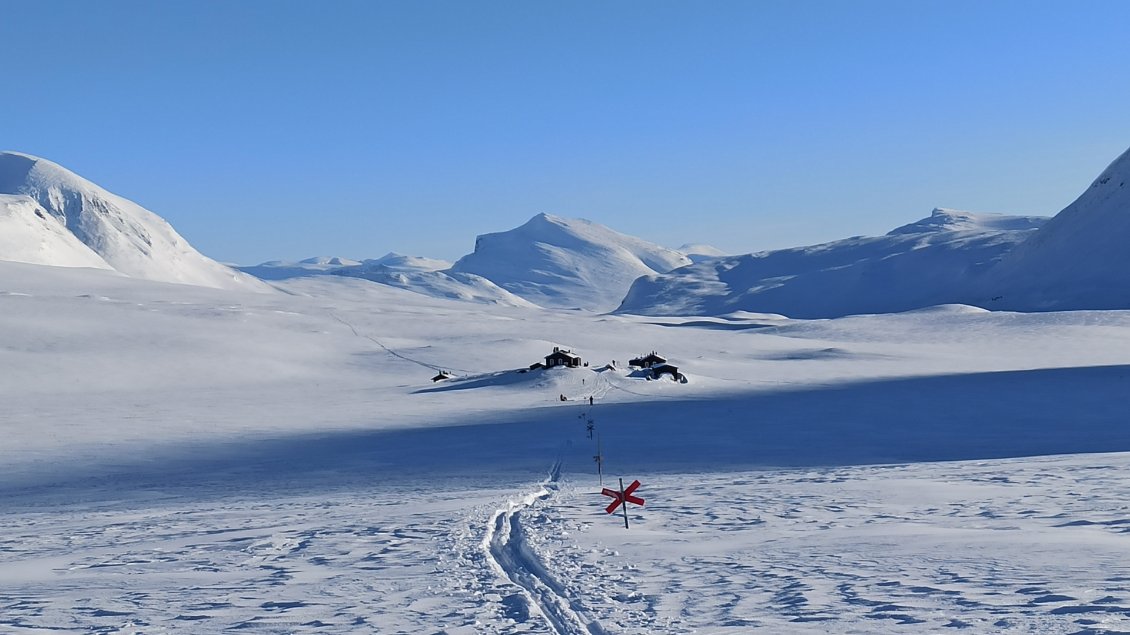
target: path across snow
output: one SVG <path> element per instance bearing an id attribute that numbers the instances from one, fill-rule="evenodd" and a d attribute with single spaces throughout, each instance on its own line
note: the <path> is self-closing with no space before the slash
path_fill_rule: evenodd
<path id="1" fill-rule="evenodd" d="M 717 633 L 938 632 L 952 628 L 995 633 L 1116 633 L 1130 630 L 1130 455 L 1103 455 L 703 474 L 641 475 L 649 505 L 633 513 L 632 529 L 605 513 L 595 476 L 556 465 L 549 478 L 518 497 L 501 484 L 443 482 L 254 494 L 223 478 L 216 489 L 119 489 L 117 500 L 95 492 L 57 492 L 54 499 L 9 497 L 0 545 L 0 632 L 225 633 L 233 630 L 270 633 L 529 633 L 574 634 Z"/>
<path id="2" fill-rule="evenodd" d="M 544 565 L 530 547 L 526 539 L 526 530 L 521 521 L 523 512 L 536 502 L 549 500 L 558 490 L 561 473 L 561 463 L 557 461 L 551 469 L 548 477 L 537 490 L 516 501 L 511 501 L 492 515 L 483 542 L 484 549 L 490 556 L 492 566 L 498 574 L 510 580 L 522 590 L 530 608 L 546 620 L 557 635 L 602 635 L 606 632 L 576 600 L 569 597 L 564 587 Z"/>

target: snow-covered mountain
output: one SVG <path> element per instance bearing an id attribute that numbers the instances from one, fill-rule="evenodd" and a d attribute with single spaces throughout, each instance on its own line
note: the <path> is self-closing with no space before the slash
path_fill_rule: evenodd
<path id="1" fill-rule="evenodd" d="M 863 313 L 885 313 L 964 301 L 973 282 L 999 258 L 1031 235 L 1046 219 L 1042 217 L 981 214 L 936 208 L 930 217 L 896 229 L 881 237 L 857 237 L 818 245 L 706 260 L 663 275 L 652 275 L 636 280 L 617 311 L 645 315 L 716 315 L 739 311 L 782 314 L 797 318 L 821 318 Z"/>
<path id="2" fill-rule="evenodd" d="M 540 306 L 564 308 L 581 308 L 600 311 L 614 309 L 637 277 L 665 272 L 692 263 L 684 254 L 612 230 L 604 226 L 582 219 L 567 219 L 542 213 L 521 226 L 509 231 L 482 235 L 477 238 L 474 252 L 458 260 L 452 268 L 451 272 L 476 274 L 490 280 L 499 286 Z"/>
<path id="3" fill-rule="evenodd" d="M 675 250 L 685 255 L 693 262 L 697 263 L 704 260 L 727 256 L 726 252 L 711 245 L 706 244 L 686 243 Z"/>
<path id="4" fill-rule="evenodd" d="M 323 256 L 307 258 L 297 262 L 274 260 L 251 266 L 238 266 L 239 270 L 265 280 L 281 280 L 316 275 L 331 274 L 350 275 L 356 277 L 369 277 L 360 273 L 374 273 L 434 271 L 445 269 L 451 266 L 450 262 L 443 260 L 417 256 L 408 256 L 391 252 L 380 258 L 360 261 L 341 257 L 329 257 Z"/>
<path id="5" fill-rule="evenodd" d="M 32 261 L 46 265 L 107 267 L 131 277 L 219 288 L 265 290 L 270 288 L 256 279 L 201 255 L 162 218 L 134 203 L 110 192 L 50 161 L 17 152 L 0 152 L 0 193 L 23 198 L 6 197 L 5 227 L 20 226 L 20 234 L 12 233 L 0 243 L 0 260 Z M 26 206 L 34 201 L 38 209 Z M 45 213 L 54 224 L 41 217 Z"/>
<path id="6" fill-rule="evenodd" d="M 408 256 L 391 252 L 379 258 L 360 261 L 337 257 L 314 257 L 295 262 L 275 260 L 252 266 L 240 266 L 239 270 L 265 280 L 279 281 L 316 276 L 334 275 L 362 279 L 432 297 L 506 306 L 535 307 L 531 303 L 499 287 L 490 281 L 478 275 L 446 271 L 452 264 L 443 260 L 417 256 Z"/>
<path id="7" fill-rule="evenodd" d="M 387 270 L 396 271 L 436 271 L 448 269 L 453 265 L 450 261 L 425 257 L 403 255 L 392 251 L 378 259 L 366 260 L 360 264 L 369 268 L 381 267 Z"/>
<path id="8" fill-rule="evenodd" d="M 605 311 L 616 308 L 634 279 L 643 275 L 660 273 L 722 254 L 718 249 L 704 245 L 687 245 L 693 256 L 620 233 L 590 221 L 539 214 L 514 230 L 478 236 L 474 252 L 458 260 L 454 265 L 447 261 L 392 252 L 380 258 L 357 261 L 322 257 L 296 262 L 272 261 L 239 269 L 269 281 L 328 274 L 359 278 L 436 297 L 510 306 L 571 308 Z"/>
<path id="9" fill-rule="evenodd" d="M 86 267 L 104 269 L 112 268 L 96 253 L 80 241 L 55 217 L 45 210 L 34 200 L 26 196 L 0 194 L 0 258 L 8 261 L 69 267 Z"/>
<path id="10" fill-rule="evenodd" d="M 988 276 L 980 291 L 982 305 L 992 309 L 1031 311 L 1090 309 L 1130 309 L 1130 202 L 1130 149 L 1119 157 L 1072 203 L 1052 219 L 1023 244 L 1004 257 Z"/>
<path id="11" fill-rule="evenodd" d="M 506 306 L 535 307 L 532 303 L 498 286 L 486 278 L 473 274 L 451 271 L 442 271 L 410 268 L 398 269 L 382 265 L 364 263 L 358 266 L 340 268 L 332 272 L 336 275 L 360 278 L 434 297 Z"/>
<path id="12" fill-rule="evenodd" d="M 332 257 L 318 256 L 304 259 L 298 262 L 279 260 L 268 261 L 258 265 L 240 266 L 235 267 L 243 272 L 264 280 L 279 281 L 293 278 L 334 273 L 341 268 L 360 265 L 361 261 L 338 257 Z"/>

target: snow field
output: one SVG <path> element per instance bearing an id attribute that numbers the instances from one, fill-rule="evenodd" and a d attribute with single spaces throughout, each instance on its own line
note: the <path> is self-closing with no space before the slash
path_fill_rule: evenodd
<path id="1" fill-rule="evenodd" d="M 1122 401 L 1127 391 L 1130 312 L 1008 314 L 951 306 L 899 314 L 805 321 L 745 313 L 716 318 L 646 318 L 459 303 L 338 276 L 286 281 L 272 294 L 230 292 L 129 279 L 110 272 L 0 263 L 0 363 L 12 370 L 0 385 L 0 500 L 7 530 L 0 539 L 0 632 L 540 633 L 747 632 L 931 632 L 965 626 L 972 632 L 1098 633 L 1130 630 L 1130 574 L 1124 566 L 1128 454 L 1041 456 L 1130 450 Z M 607 478 L 641 479 L 645 509 L 632 508 L 632 530 L 604 513 L 583 421 L 591 415 L 601 436 Z M 670 358 L 691 381 L 646 381 L 602 366 L 654 349 Z M 591 367 L 517 373 L 555 347 L 573 348 Z M 458 379 L 432 384 L 437 367 L 455 370 Z"/>
<path id="2" fill-rule="evenodd" d="M 419 482 L 413 486 L 376 484 L 312 495 L 300 490 L 320 484 L 307 479 L 293 490 L 249 497 L 250 488 L 193 487 L 174 494 L 121 488 L 119 500 L 47 504 L 31 499 L 6 511 L 0 622 L 6 632 L 215 633 L 242 630 L 253 632 L 741 633 L 757 628 L 780 632 L 939 632 L 949 628 L 1008 633 L 1122 632 L 1130 621 L 1130 570 L 1124 559 L 1130 515 L 1126 454 L 722 473 L 643 475 L 645 508 L 631 508 L 632 530 L 604 512 L 594 475 L 564 467 L 560 486 L 520 485 L 511 491 L 459 481 Z"/>
<path id="3" fill-rule="evenodd" d="M 529 522 L 539 526 L 535 545 L 549 569 L 568 582 L 566 593 L 588 609 L 610 633 L 742 633 L 756 629 L 794 633 L 944 632 L 949 629 L 1001 633 L 1085 633 L 1124 632 L 1130 624 L 1130 568 L 1124 556 L 1130 529 L 1130 482 L 1125 475 L 1129 459 L 1122 454 L 903 465 L 646 476 L 640 492 L 648 500 L 644 510 L 633 508 L 631 531 L 604 514 L 594 477 L 583 486 L 576 478 L 557 500 L 550 500 Z"/>

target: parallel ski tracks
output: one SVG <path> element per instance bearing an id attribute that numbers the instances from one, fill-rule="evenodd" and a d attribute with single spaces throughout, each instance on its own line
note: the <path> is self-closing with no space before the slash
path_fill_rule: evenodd
<path id="1" fill-rule="evenodd" d="M 537 490 L 516 501 L 510 501 L 506 508 L 497 510 L 490 519 L 482 545 L 488 560 L 499 576 L 509 580 L 521 589 L 532 609 L 544 617 L 554 633 L 561 635 L 607 635 L 607 631 L 585 611 L 543 564 L 527 543 L 521 519 L 522 512 L 539 500 L 546 500 L 557 491 L 561 465 L 559 460 L 551 469 L 548 477 Z"/>

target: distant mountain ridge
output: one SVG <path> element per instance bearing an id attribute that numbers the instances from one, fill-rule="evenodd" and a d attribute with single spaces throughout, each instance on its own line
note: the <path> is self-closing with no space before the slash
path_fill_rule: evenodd
<path id="1" fill-rule="evenodd" d="M 219 288 L 271 290 L 262 280 L 329 274 L 357 277 L 434 296 L 515 306 L 535 306 L 658 315 L 718 315 L 735 312 L 780 314 L 796 318 L 822 318 L 861 313 L 887 313 L 945 304 L 963 304 L 1017 311 L 1130 308 L 1130 151 L 1122 153 L 1074 202 L 1053 218 L 985 214 L 938 208 L 925 218 L 876 237 L 855 237 L 823 244 L 740 255 L 725 255 L 709 245 L 688 244 L 675 251 L 586 220 L 539 214 L 513 230 L 479 235 L 473 252 L 453 262 L 393 253 L 363 262 L 339 257 L 317 257 L 294 263 L 274 261 L 236 271 L 200 254 L 161 217 L 47 160 L 16 152 L 0 152 L 0 259 L 55 266 L 111 269 L 126 276 Z"/>
<path id="2" fill-rule="evenodd" d="M 613 230 L 585 219 L 569 219 L 543 213 L 536 215 L 522 225 L 509 231 L 480 235 L 476 241 L 475 251 L 452 263 L 441 260 L 390 253 L 380 258 L 357 261 L 324 257 L 311 258 L 297 263 L 277 261 L 239 268 L 245 272 L 271 280 L 326 274 L 356 277 L 433 296 L 512 306 L 566 308 L 607 311 L 616 307 L 633 281 L 641 275 L 666 271 L 693 262 L 687 255 Z"/>
<path id="3" fill-rule="evenodd" d="M 98 266 L 100 261 L 108 267 L 128 276 L 160 281 L 221 288 L 267 291 L 269 287 L 257 279 L 227 267 L 200 254 L 163 219 L 133 202 L 112 193 L 50 161 L 22 153 L 0 151 L 0 193 L 24 198 L 35 203 L 57 226 L 42 222 L 33 235 L 26 235 L 21 239 L 22 249 L 10 244 L 0 254 L 0 259 L 18 260 L 25 256 L 38 236 L 45 246 L 37 250 L 36 264 L 68 266 Z M 10 198 L 4 203 L 10 221 L 21 205 Z M 91 253 L 79 257 L 79 243 L 87 248 Z M 75 241 L 61 237 L 60 231 L 68 233 Z"/>
<path id="4" fill-rule="evenodd" d="M 935 209 L 928 218 L 895 229 L 883 236 L 850 238 L 823 244 L 707 260 L 661 275 L 643 276 L 633 284 L 617 312 L 647 315 L 718 315 L 739 311 L 777 313 L 796 318 L 824 318 L 861 313 L 887 313 L 957 302 L 968 296 L 970 285 L 1002 256 L 1029 237 L 1047 218 L 1030 216 L 1010 216 Z"/>

